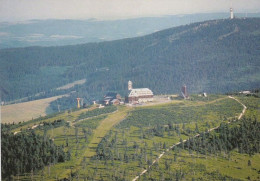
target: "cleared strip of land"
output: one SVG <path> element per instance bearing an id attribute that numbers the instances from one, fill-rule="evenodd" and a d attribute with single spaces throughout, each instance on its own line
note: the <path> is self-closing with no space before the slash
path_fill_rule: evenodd
<path id="1" fill-rule="evenodd" d="M 123 108 L 118 108 L 121 109 L 121 110 L 109 115 L 106 119 L 103 120 L 97 128 L 97 129 L 93 131 L 93 137 L 90 143 L 89 144 L 88 148 L 85 152 L 85 156 L 87 157 L 91 157 L 95 155 L 96 153 L 96 149 L 101 140 L 108 132 L 113 126 L 121 121 L 127 117 L 127 114 L 129 110 L 130 109 L 125 107 Z"/>
<path id="2" fill-rule="evenodd" d="M 64 90 L 74 87 L 76 85 L 80 85 L 85 83 L 86 81 L 86 79 L 82 79 L 82 80 L 75 81 L 71 83 L 65 85 L 57 88 L 56 90 Z"/>
<path id="3" fill-rule="evenodd" d="M 112 129 L 113 126 L 117 124 L 121 121 L 125 119 L 128 115 L 129 110 L 131 110 L 131 108 L 127 107 L 118 107 L 118 111 L 116 111 L 112 113 L 108 113 L 108 117 L 101 122 L 100 124 L 93 132 L 92 138 L 88 146 L 84 152 L 81 158 L 74 162 L 75 168 L 74 166 L 74 171 L 77 170 L 79 165 L 83 158 L 84 157 L 90 158 L 91 157 L 95 155 L 96 155 L 96 149 L 98 145 L 102 139 L 108 132 L 108 131 Z M 62 176 L 60 177 L 68 176 L 71 171 L 71 170 L 68 169 L 57 175 Z"/>
<path id="4" fill-rule="evenodd" d="M 37 118 L 41 116 L 45 116 L 46 114 L 46 108 L 49 106 L 50 102 L 51 102 L 65 95 L 60 95 L 62 96 L 57 96 L 49 98 L 32 101 L 15 104 L 8 105 L 4 106 L 1 107 L 1 122 L 4 123 L 17 123 L 30 120 L 33 118 Z"/>

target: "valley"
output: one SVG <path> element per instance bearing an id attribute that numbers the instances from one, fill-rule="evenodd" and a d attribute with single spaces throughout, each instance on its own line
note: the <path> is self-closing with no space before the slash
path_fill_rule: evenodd
<path id="1" fill-rule="evenodd" d="M 30 47 L 7 49 L 0 49 L 0 72 L 2 101 L 8 102 L 30 96 L 30 100 L 46 98 L 66 94 L 71 96 L 58 99 L 62 111 L 73 108 L 75 98 L 79 97 L 84 99 L 85 103 L 89 104 L 94 100 L 98 100 L 107 92 L 117 92 L 122 95 L 127 95 L 126 82 L 131 79 L 137 87 L 149 87 L 156 95 L 178 93 L 183 84 L 188 85 L 190 93 L 199 93 L 203 92 L 214 93 L 223 93 L 258 88 L 259 84 L 259 37 L 260 18 L 238 18 L 233 20 L 222 19 L 200 22 L 167 29 L 139 37 L 104 42 L 83 44 L 67 46 L 45 47 Z M 81 80 L 86 80 L 75 86 L 67 86 L 65 90 L 59 88 Z M 56 102 L 51 102 L 51 108 L 54 113 L 59 111 Z"/>
<path id="2" fill-rule="evenodd" d="M 8 30 L 30 27 L 39 28 L 50 23 L 75 23 L 70 32 L 77 32 L 76 24 L 80 27 L 92 27 L 90 36 L 95 36 L 96 42 L 79 38 L 86 35 L 35 34 L 28 39 L 64 38 L 66 41 L 41 42 L 40 45 L 55 45 L 47 47 L 36 46 L 27 48 L 25 42 L 17 43 L 18 48 L 10 48 L 0 49 L 1 155 L 1 180 L 26 180 L 69 181 L 75 180 L 122 181 L 219 180 L 260 180 L 260 96 L 259 92 L 260 82 L 260 53 L 259 49 L 260 35 L 260 18 L 234 18 L 233 9 L 230 7 L 230 18 L 210 20 L 188 24 L 157 31 L 153 28 L 165 26 L 160 23 L 160 19 L 182 19 L 178 16 L 157 18 L 157 25 L 153 25 L 149 18 L 103 22 L 91 20 L 83 21 L 75 20 L 35 21 L 28 25 L 5 25 Z M 150 22 L 145 30 L 145 24 L 137 25 L 144 29 L 145 35 L 134 27 L 129 28 L 129 32 L 111 38 L 109 34 L 117 31 L 117 25 L 132 21 L 134 25 L 140 22 Z M 95 31 L 101 24 L 109 24 L 107 37 Z M 0 32 L 0 36 L 7 37 L 8 33 Z M 127 38 L 126 34 L 131 34 L 138 37 Z M 55 25 L 53 31 L 64 26 Z M 120 31 L 125 30 L 125 26 L 121 26 Z M 12 42 L 3 46 L 12 46 Z M 38 45 L 36 41 L 31 45 Z M 63 33 L 70 31 L 64 29 Z"/>

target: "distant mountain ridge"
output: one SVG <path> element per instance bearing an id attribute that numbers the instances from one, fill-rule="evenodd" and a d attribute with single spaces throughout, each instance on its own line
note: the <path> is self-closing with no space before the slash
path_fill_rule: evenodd
<path id="1" fill-rule="evenodd" d="M 148 17 L 131 19 L 115 20 L 97 20 L 93 19 L 85 20 L 58 20 L 54 19 L 44 20 L 34 20 L 22 22 L 14 22 L 10 23 L 4 22 L 0 23 L 0 48 L 9 48 L 35 46 L 50 46 L 73 45 L 83 43 L 107 41 L 142 36 L 161 30 L 172 27 L 208 20 L 221 19 L 229 17 L 229 12 L 225 13 L 220 13 L 181 15 L 173 15 L 157 17 Z M 242 13 L 234 13 L 238 17 L 260 17 L 260 13 L 248 13 L 247 15 Z"/>
<path id="2" fill-rule="evenodd" d="M 203 91 L 214 93 L 223 93 L 231 91 L 259 88 L 260 84 L 260 18 L 245 18 L 247 19 L 219 20 L 206 21 L 164 30 L 148 35 L 142 37 L 99 43 L 92 43 L 72 46 L 52 47 L 34 47 L 11 49 L 4 49 L 0 50 L 0 57 L 1 85 L 6 91 L 2 93 L 2 99 L 8 101 L 42 92 L 47 96 L 61 93 L 56 88 L 66 84 L 67 83 L 86 78 L 86 83 L 82 85 L 78 85 L 68 90 L 62 91 L 77 91 L 74 95 L 82 97 L 89 101 L 96 99 L 103 94 L 109 91 L 116 91 L 124 95 L 127 90 L 127 81 L 132 80 L 134 87 L 148 87 L 152 89 L 155 94 L 174 93 L 179 93 L 182 85 L 186 84 L 189 93 L 197 93 Z M 74 101 L 73 95 L 70 99 Z"/>

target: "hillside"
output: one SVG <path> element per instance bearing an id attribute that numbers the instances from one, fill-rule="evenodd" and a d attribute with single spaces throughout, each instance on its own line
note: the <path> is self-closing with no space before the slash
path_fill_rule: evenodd
<path id="1" fill-rule="evenodd" d="M 126 92 L 126 85 L 128 80 L 132 80 L 135 87 L 148 87 L 152 89 L 155 94 L 170 93 L 178 93 L 182 84 L 186 84 L 190 93 L 194 93 L 203 91 L 210 92 L 225 92 L 260 87 L 260 69 L 259 65 L 260 59 L 259 45 L 260 39 L 260 18 L 247 18 L 249 19 L 219 20 L 207 21 L 168 29 L 161 31 L 142 37 L 99 43 L 92 43 L 72 46 L 52 47 L 34 47 L 11 49 L 4 49 L 0 50 L 0 63 L 2 99 L 8 101 L 33 95 L 40 93 L 41 97 L 48 97 L 54 95 L 67 93 L 76 90 L 77 92 L 74 96 L 79 96 L 84 98 L 89 101 L 99 97 L 108 91 L 117 91 L 124 95 Z M 56 90 L 56 88 L 80 79 L 86 79 L 86 83 L 67 90 Z"/>
<path id="2" fill-rule="evenodd" d="M 180 100 L 174 99 L 167 103 L 148 106 L 131 107 L 127 106 L 108 106 L 102 109 L 92 106 L 82 109 L 62 112 L 17 124 L 1 124 L 2 149 L 1 156 L 4 162 L 1 166 L 2 180 L 128 180 L 157 180 L 161 179 L 170 180 L 200 180 L 204 179 L 211 180 L 259 180 L 260 158 L 259 136 L 260 123 L 259 98 L 243 95 L 234 97 L 223 95 L 215 95 L 209 94 L 207 98 L 191 94 L 192 100 Z"/>

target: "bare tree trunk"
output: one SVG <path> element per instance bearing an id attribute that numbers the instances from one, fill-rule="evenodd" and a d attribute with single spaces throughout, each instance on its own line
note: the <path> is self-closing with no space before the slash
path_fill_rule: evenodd
<path id="1" fill-rule="evenodd" d="M 48 173 L 50 177 L 50 163 L 48 166 Z"/>

